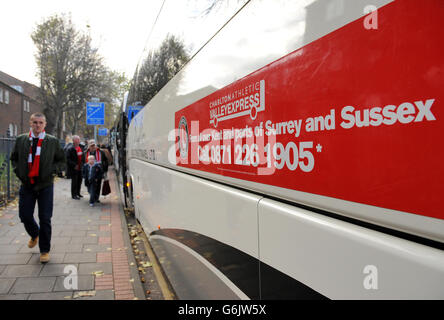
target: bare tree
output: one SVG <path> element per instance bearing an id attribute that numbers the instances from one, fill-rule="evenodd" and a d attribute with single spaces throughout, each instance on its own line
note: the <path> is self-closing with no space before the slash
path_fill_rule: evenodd
<path id="1" fill-rule="evenodd" d="M 86 100 L 93 96 L 106 97 L 110 100 L 114 98 L 111 93 L 116 90 L 118 75 L 110 71 L 103 63 L 103 59 L 98 53 L 98 49 L 92 46 L 90 36 L 77 31 L 70 19 L 65 16 L 53 15 L 37 26 L 31 37 L 37 49 L 36 59 L 39 68 L 38 74 L 40 78 L 42 99 L 45 105 L 44 111 L 48 121 L 48 131 L 62 139 L 62 116 L 65 111 L 70 131 L 77 132 L 79 120 L 84 116 Z"/>

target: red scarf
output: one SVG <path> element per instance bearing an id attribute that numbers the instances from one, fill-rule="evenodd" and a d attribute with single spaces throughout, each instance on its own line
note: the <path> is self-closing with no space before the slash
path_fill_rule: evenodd
<path id="1" fill-rule="evenodd" d="M 43 140 L 44 139 L 46 134 L 45 131 L 39 134 L 38 138 L 39 138 L 37 145 L 36 150 L 34 161 L 33 162 L 32 155 L 32 148 L 33 138 L 35 138 L 34 133 L 33 135 L 32 130 L 30 130 L 29 136 L 30 144 L 31 144 L 29 153 L 28 158 L 28 176 L 30 179 L 30 183 L 35 184 L 34 177 L 38 177 L 39 173 L 40 156 L 41 152 L 41 148 Z"/>
<path id="2" fill-rule="evenodd" d="M 75 146 L 75 149 L 77 153 L 78 161 L 77 163 L 79 167 L 79 170 L 81 170 L 81 160 L 83 153 L 81 148 L 79 147 L 81 146 L 77 146 L 76 148 Z"/>
<path id="3" fill-rule="evenodd" d="M 96 148 L 96 153 L 95 158 L 97 163 L 101 163 L 101 156 L 99 148 Z M 88 155 L 91 155 L 90 151 L 88 150 L 86 154 L 85 161 L 85 163 L 88 163 Z"/>

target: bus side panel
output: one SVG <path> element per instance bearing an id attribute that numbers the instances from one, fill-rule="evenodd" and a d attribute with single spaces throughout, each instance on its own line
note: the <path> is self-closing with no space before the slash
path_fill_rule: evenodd
<path id="1" fill-rule="evenodd" d="M 249 298 L 259 298 L 257 208 L 260 197 L 162 167 L 133 159 L 130 164 L 134 188 L 135 213 L 151 241 L 160 260 L 166 262 L 163 266 L 166 272 L 170 271 L 169 278 L 175 288 L 187 285 L 191 287 L 179 298 L 186 299 L 214 298 L 219 299 L 232 299 L 233 297 L 224 295 L 225 288 L 214 290 L 200 286 L 203 271 L 196 274 L 196 270 L 204 270 L 206 265 L 210 269 L 205 273 L 208 279 L 211 273 L 237 293 L 239 298 L 246 298 L 241 292 L 245 292 Z M 188 261 L 193 267 L 189 267 L 184 261 Z M 216 271 L 222 269 L 222 275 Z M 215 283 L 220 282 L 216 278 Z"/>
<path id="2" fill-rule="evenodd" d="M 444 299 L 444 252 L 439 250 L 381 233 L 268 199 L 262 199 L 259 205 L 259 232 L 261 271 L 261 290 L 263 299 L 276 298 L 307 298 L 302 294 L 290 290 L 285 291 L 284 283 L 272 273 L 267 271 L 272 267 L 299 281 L 308 287 L 329 298 L 336 299 Z"/>

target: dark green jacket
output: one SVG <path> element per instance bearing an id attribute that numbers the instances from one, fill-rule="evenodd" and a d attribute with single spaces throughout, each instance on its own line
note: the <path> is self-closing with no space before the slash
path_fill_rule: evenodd
<path id="1" fill-rule="evenodd" d="M 39 175 L 34 184 L 32 185 L 33 189 L 37 191 L 53 184 L 54 176 L 64 168 L 66 160 L 65 155 L 58 139 L 52 135 L 46 134 L 42 144 L 39 168 Z M 17 137 L 11 156 L 11 161 L 15 174 L 25 186 L 31 186 L 28 175 L 28 158 L 30 147 L 29 134 L 23 134 Z"/>

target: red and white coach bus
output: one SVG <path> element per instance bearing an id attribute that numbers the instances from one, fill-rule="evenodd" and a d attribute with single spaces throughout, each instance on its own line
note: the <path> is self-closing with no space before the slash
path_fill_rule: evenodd
<path id="1" fill-rule="evenodd" d="M 179 299 L 444 299 L 444 147 L 444 58 L 444 0 L 384 0 L 261 0 L 216 2 L 203 14 L 176 1 L 166 0 L 150 41 L 152 48 L 163 32 L 175 33 L 183 39 L 190 57 L 183 67 L 146 105 L 130 123 L 127 141 L 127 177 L 131 184 L 135 212 Z"/>

